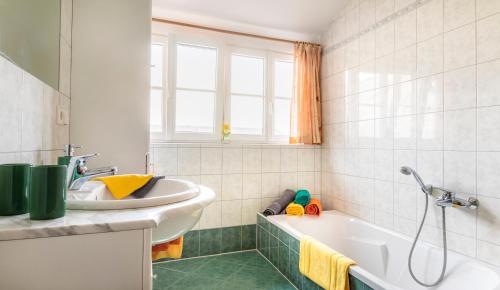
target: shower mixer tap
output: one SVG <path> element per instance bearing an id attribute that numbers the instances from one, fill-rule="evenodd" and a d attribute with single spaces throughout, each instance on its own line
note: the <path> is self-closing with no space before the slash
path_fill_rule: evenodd
<path id="1" fill-rule="evenodd" d="M 409 167 L 404 166 L 399 169 L 402 174 L 408 175 L 412 174 L 424 193 L 425 193 L 425 202 L 424 213 L 411 248 L 408 259 L 408 267 L 410 274 L 415 281 L 419 284 L 426 287 L 430 287 L 438 285 L 444 278 L 447 262 L 447 252 L 446 229 L 446 218 L 445 211 L 446 207 L 452 207 L 456 208 L 463 207 L 474 209 L 478 207 L 479 203 L 476 198 L 470 197 L 467 199 L 458 198 L 455 193 L 440 187 L 435 187 L 429 184 L 425 184 L 416 171 Z M 443 250 L 443 264 L 440 275 L 437 280 L 431 283 L 425 282 L 416 277 L 412 268 L 412 258 L 415 247 L 423 227 L 427 213 L 429 201 L 428 203 L 429 196 L 436 198 L 435 205 L 441 207 L 442 217 Z"/>

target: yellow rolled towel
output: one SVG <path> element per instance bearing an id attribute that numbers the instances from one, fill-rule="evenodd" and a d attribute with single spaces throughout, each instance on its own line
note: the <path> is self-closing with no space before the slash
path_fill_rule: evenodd
<path id="1" fill-rule="evenodd" d="M 303 206 L 299 204 L 293 202 L 289 204 L 286 209 L 286 214 L 289 215 L 301 216 L 304 215 L 305 211 Z"/>

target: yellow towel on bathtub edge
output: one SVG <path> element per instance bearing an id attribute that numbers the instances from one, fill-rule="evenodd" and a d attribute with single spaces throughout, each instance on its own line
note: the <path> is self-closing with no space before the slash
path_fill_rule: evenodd
<path id="1" fill-rule="evenodd" d="M 128 196 L 138 189 L 142 188 L 145 185 L 149 182 L 153 176 L 149 175 L 127 174 L 129 175 L 115 175 L 111 176 L 99 177 L 92 179 L 93 180 L 101 181 L 105 184 L 107 188 L 116 199 L 122 199 Z"/>
<path id="2" fill-rule="evenodd" d="M 302 205 L 292 202 L 287 206 L 285 210 L 287 215 L 303 216 L 305 212 L 304 208 Z"/>
<path id="3" fill-rule="evenodd" d="M 299 271 L 304 275 L 320 286 L 324 289 L 335 290 L 349 290 L 349 276 L 348 272 L 349 266 L 354 265 L 354 261 L 331 249 L 325 245 L 305 235 L 300 242 L 299 267 Z"/>

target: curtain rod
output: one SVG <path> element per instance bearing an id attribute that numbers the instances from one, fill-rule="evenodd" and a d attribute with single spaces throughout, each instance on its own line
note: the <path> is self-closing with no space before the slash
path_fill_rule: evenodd
<path id="1" fill-rule="evenodd" d="M 235 31 L 217 28 L 215 28 L 199 25 L 170 20 L 167 19 L 155 18 L 153 16 L 152 21 L 157 22 L 182 26 L 212 31 L 242 36 L 257 38 L 262 39 L 282 42 L 294 44 L 297 43 L 306 43 L 319 46 L 319 44 L 307 42 L 290 40 L 289 39 L 285 39 L 272 37 L 249 33 Z"/>

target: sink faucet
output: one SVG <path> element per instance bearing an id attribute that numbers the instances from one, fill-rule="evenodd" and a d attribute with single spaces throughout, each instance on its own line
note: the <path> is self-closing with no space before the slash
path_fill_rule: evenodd
<path id="1" fill-rule="evenodd" d="M 96 153 L 78 156 L 74 156 L 74 148 L 83 148 L 80 146 L 69 144 L 65 146 L 65 151 L 66 155 L 60 159 L 59 163 L 65 163 L 67 166 L 67 170 L 66 185 L 69 190 L 79 190 L 83 184 L 93 178 L 98 177 L 114 175 L 117 173 L 117 167 L 104 167 L 93 169 L 88 169 L 86 165 L 88 160 L 95 157 L 100 154 Z"/>

